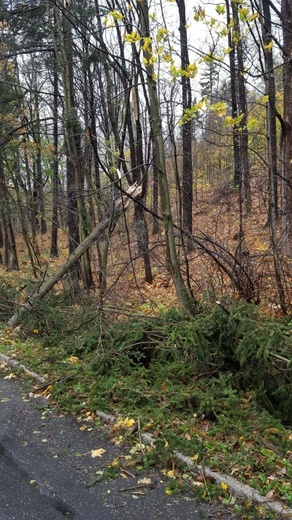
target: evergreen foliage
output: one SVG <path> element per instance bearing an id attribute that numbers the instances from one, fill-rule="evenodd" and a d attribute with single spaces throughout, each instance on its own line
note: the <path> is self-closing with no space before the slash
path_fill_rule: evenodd
<path id="1" fill-rule="evenodd" d="M 253 392 L 259 404 L 263 406 L 272 414 L 288 422 L 292 414 L 291 320 L 264 319 L 256 306 L 242 302 L 227 301 L 214 304 L 213 308 L 201 308 L 194 317 L 174 308 L 156 317 L 131 318 L 123 322 L 107 325 L 103 316 L 98 316 L 90 306 L 72 310 L 60 311 L 60 298 L 57 310 L 42 302 L 34 315 L 38 323 L 43 323 L 41 334 L 46 345 L 60 344 L 66 355 L 74 355 L 88 360 L 90 372 L 94 374 L 90 396 L 103 407 L 119 402 L 129 411 L 132 405 L 151 406 L 153 399 L 160 399 L 158 388 L 165 387 L 170 398 L 168 407 L 182 411 L 189 410 L 217 420 L 221 414 L 226 414 L 243 392 Z M 29 328 L 35 328 L 32 312 L 29 318 Z"/>

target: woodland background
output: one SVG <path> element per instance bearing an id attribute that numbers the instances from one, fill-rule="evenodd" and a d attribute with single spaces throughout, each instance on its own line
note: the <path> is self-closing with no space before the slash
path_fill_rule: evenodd
<path id="1" fill-rule="evenodd" d="M 1 89 L 0 178 L 1 212 L 0 242 L 2 267 L 10 271 L 26 269 L 23 284 L 18 287 L 22 300 L 26 291 L 20 290 L 32 276 L 35 280 L 28 292 L 39 292 L 48 274 L 53 275 L 58 259 L 63 260 L 93 233 L 91 239 L 66 271 L 66 283 L 73 293 L 95 289 L 101 307 L 118 301 L 122 308 L 130 297 L 147 302 L 156 294 L 161 305 L 174 291 L 181 305 L 190 312 L 200 300 L 215 301 L 226 295 L 265 304 L 270 311 L 286 314 L 291 304 L 292 208 L 291 185 L 292 133 L 292 26 L 290 2 L 246 1 L 217 2 L 211 7 L 201 1 L 189 7 L 184 0 L 156 2 L 65 1 L 17 2 L 0 0 L 1 51 L 0 72 Z M 62 276 L 57 273 L 53 284 Z"/>

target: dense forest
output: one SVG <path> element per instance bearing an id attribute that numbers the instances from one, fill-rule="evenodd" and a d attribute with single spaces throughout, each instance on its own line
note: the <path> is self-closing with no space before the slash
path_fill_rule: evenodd
<path id="1" fill-rule="evenodd" d="M 291 59 L 292 35 L 291 2 L 264 0 L 216 2 L 212 7 L 199 2 L 189 7 L 184 0 L 152 2 L 142 0 L 129 2 L 56 0 L 23 3 L 0 0 L 1 51 L 0 72 L 1 89 L 0 180 L 1 207 L 0 228 L 1 264 L 7 270 L 17 271 L 28 262 L 39 300 L 64 276 L 74 291 L 95 289 L 101 306 L 106 304 L 121 282 L 126 291 L 130 277 L 138 288 L 144 283 L 151 284 L 164 273 L 174 287 L 180 305 L 190 312 L 203 298 L 217 299 L 227 295 L 258 303 L 265 300 L 273 311 L 287 314 L 291 301 L 289 289 L 292 249 L 292 135 L 292 74 Z M 41 253 L 45 242 L 47 256 Z M 59 256 L 62 262 L 51 261 Z"/>

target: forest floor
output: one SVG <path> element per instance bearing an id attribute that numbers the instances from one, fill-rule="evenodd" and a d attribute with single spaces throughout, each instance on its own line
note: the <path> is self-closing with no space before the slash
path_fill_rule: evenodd
<path id="1" fill-rule="evenodd" d="M 136 466 L 146 468 L 159 462 L 169 480 L 166 493 L 180 492 L 185 485 L 193 485 L 201 499 L 208 500 L 219 496 L 223 503 L 241 507 L 227 485 L 217 483 L 201 474 L 196 476 L 174 461 L 173 452 L 178 449 L 190 457 L 195 464 L 228 474 L 258 490 L 268 502 L 281 501 L 284 507 L 292 506 L 291 482 L 292 470 L 292 430 L 287 415 L 292 406 L 291 375 L 291 318 L 282 317 L 266 215 L 267 198 L 263 189 L 264 179 L 258 178 L 253 184 L 253 212 L 243 219 L 244 237 L 240 244 L 246 263 L 244 270 L 253 283 L 253 298 L 258 305 L 247 305 L 242 301 L 229 276 L 215 265 L 208 254 L 198 247 L 188 254 L 188 265 L 182 262 L 196 299 L 201 303 L 197 316 L 187 318 L 180 312 L 173 284 L 165 266 L 163 240 L 163 231 L 150 237 L 153 284 L 144 282 L 143 260 L 137 253 L 137 243 L 131 222 L 133 215 L 131 209 L 126 213 L 127 232 L 122 221 L 118 223 L 113 235 L 108 262 L 107 289 L 101 301 L 98 290 L 73 295 L 66 279 L 16 328 L 7 327 L 5 322 L 13 312 L 15 299 L 20 303 L 35 290 L 38 280 L 32 280 L 32 272 L 21 237 L 17 237 L 20 265 L 17 275 L 0 268 L 1 286 L 1 331 L 0 351 L 46 377 L 46 384 L 36 385 L 30 380 L 31 391 L 50 397 L 51 404 L 77 416 L 82 428 L 94 428 L 96 410 L 114 414 L 118 422 L 109 428 L 112 442 L 119 443 L 125 435 L 133 444 Z M 201 239 L 208 235 L 208 248 L 218 252 L 224 266 L 232 270 L 238 247 L 239 213 L 236 193 L 228 184 L 212 189 L 206 184 L 197 189 L 194 217 L 194 234 Z M 39 278 L 52 272 L 68 258 L 67 237 L 59 233 L 59 258 L 50 258 L 50 233 L 39 238 Z M 246 499 L 240 518 L 282 518 L 263 507 Z M 286 307 L 291 309 L 291 262 L 281 257 L 281 278 L 284 289 Z M 156 440 L 155 447 L 148 448 L 135 436 L 137 432 L 150 432 Z M 97 285 L 98 276 L 96 254 L 92 247 L 93 274 Z M 10 367 L 3 363 L 8 378 L 14 377 Z M 109 472 L 119 471 L 119 463 L 116 468 L 109 468 Z M 277 409 L 282 410 L 282 421 Z"/>

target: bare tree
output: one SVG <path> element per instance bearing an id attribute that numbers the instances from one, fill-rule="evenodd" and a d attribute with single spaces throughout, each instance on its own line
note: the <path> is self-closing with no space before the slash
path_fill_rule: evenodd
<path id="1" fill-rule="evenodd" d="M 291 61 L 292 51 L 292 6 L 290 0 L 281 0 L 281 12 L 283 31 L 283 44 L 284 56 L 283 79 L 284 105 L 284 111 L 283 118 L 284 122 L 283 135 L 282 175 L 283 211 L 283 247 L 285 252 L 288 257 L 292 258 L 292 65 Z"/>
<path id="2" fill-rule="evenodd" d="M 192 216 L 193 194 L 193 175 L 192 152 L 192 120 L 190 119 L 182 125 L 182 138 L 183 160 L 182 187 L 182 199 L 183 225 L 190 237 L 192 234 Z M 180 23 L 179 27 L 180 35 L 180 47 L 181 67 L 184 72 L 190 64 L 189 56 L 187 30 L 186 9 L 185 0 L 176 0 L 179 12 L 179 17 Z M 183 74 L 181 82 L 182 82 L 182 102 L 183 110 L 190 109 L 192 105 L 192 92 L 190 78 L 188 75 Z M 190 238 L 188 241 L 188 248 L 193 248 L 193 242 Z"/>

